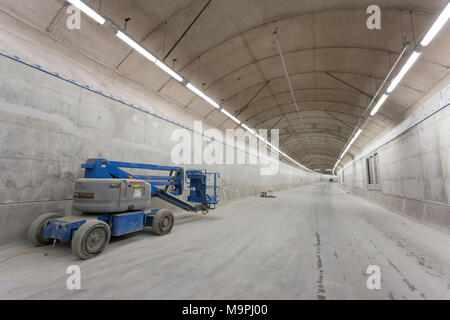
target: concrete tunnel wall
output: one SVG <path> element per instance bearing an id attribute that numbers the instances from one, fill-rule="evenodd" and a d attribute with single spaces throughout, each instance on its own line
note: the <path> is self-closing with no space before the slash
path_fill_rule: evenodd
<path id="1" fill-rule="evenodd" d="M 169 140 L 173 130 L 183 128 L 178 125 L 71 83 L 25 64 L 4 56 L 0 56 L 0 173 L 0 245 L 25 238 L 28 225 L 39 215 L 46 212 L 58 212 L 68 215 L 72 214 L 71 203 L 74 180 L 82 176 L 83 172 L 80 166 L 86 159 L 100 157 L 112 160 L 161 164 L 172 164 L 170 154 L 173 146 L 178 143 Z M 200 167 L 221 173 L 219 196 L 222 202 L 255 195 L 266 189 L 278 190 L 316 182 L 327 177 L 309 173 L 280 162 L 280 169 L 277 175 L 264 176 L 260 174 L 260 165 L 209 165 L 185 166 L 185 168 Z M 186 113 L 187 122 L 191 122 L 195 119 Z M 166 205 L 154 202 L 155 207 Z"/>
<path id="2" fill-rule="evenodd" d="M 389 209 L 445 231 L 450 232 L 450 138 L 450 86 L 446 86 L 436 93 L 410 116 L 384 136 L 384 140 L 373 146 L 367 148 L 342 170 L 339 171 L 339 181 L 348 189 L 360 196 L 377 203 Z M 366 158 L 378 152 L 380 185 L 374 190 L 368 183 L 366 168 Z"/>

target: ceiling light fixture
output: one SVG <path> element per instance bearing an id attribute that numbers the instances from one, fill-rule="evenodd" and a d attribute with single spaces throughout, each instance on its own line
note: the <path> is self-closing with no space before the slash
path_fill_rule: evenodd
<path id="1" fill-rule="evenodd" d="M 260 140 L 289 160 L 301 167 L 307 171 L 315 173 L 313 171 L 302 165 L 284 153 L 261 136 L 253 129 L 251 129 L 230 113 L 226 109 L 219 107 L 221 106 L 192 84 L 186 80 L 186 87 L 214 107 L 218 109 L 232 120 L 241 126 Z M 161 69 L 180 82 L 184 82 L 184 78 L 178 74 L 164 63 L 151 54 L 151 53 L 136 42 L 123 32 L 117 29 L 116 36 L 142 55 L 149 60 L 157 65 Z M 87 15 L 102 25 L 107 21 L 99 14 L 80 0 L 66 0 L 79 9 Z"/>
<path id="2" fill-rule="evenodd" d="M 225 109 L 223 107 L 221 110 L 222 114 L 223 113 L 230 118 L 230 119 L 239 124 L 241 124 L 241 121 L 234 116 Z"/>
<path id="3" fill-rule="evenodd" d="M 405 64 L 397 75 L 391 83 L 387 90 L 388 93 L 391 93 L 397 86 L 409 70 L 414 64 L 420 56 L 422 52 L 414 51 L 410 56 L 406 63 Z"/>
<path id="4" fill-rule="evenodd" d="M 177 81 L 182 82 L 183 80 L 183 78 L 173 70 L 170 68 L 165 64 L 159 60 L 158 60 L 154 63 L 164 71 L 177 80 Z"/>
<path id="5" fill-rule="evenodd" d="M 245 130 L 250 131 L 250 128 L 244 123 L 241 124 L 241 125 Z"/>
<path id="6" fill-rule="evenodd" d="M 362 132 L 362 131 L 361 127 L 356 133 L 353 138 L 352 138 L 347 146 L 344 151 L 339 158 L 333 168 L 332 171 L 333 175 L 335 172 L 335 170 L 338 165 L 349 149 L 353 144 Z"/>
<path id="7" fill-rule="evenodd" d="M 421 43 L 422 46 L 427 46 L 433 39 L 446 23 L 450 17 L 450 1 L 446 6 L 445 8 L 434 23 L 425 36 L 422 40 Z"/>
<path id="8" fill-rule="evenodd" d="M 350 140 L 350 145 L 354 143 L 361 133 L 362 131 L 362 129 L 358 129 L 357 133 L 355 135 L 351 141 Z"/>
<path id="9" fill-rule="evenodd" d="M 383 104 L 385 102 L 388 97 L 387 93 L 386 95 L 385 93 L 379 100 L 378 102 L 373 109 L 370 114 L 370 116 L 374 116 L 378 111 Z"/>
<path id="10" fill-rule="evenodd" d="M 117 31 L 116 35 L 123 41 L 128 44 L 128 45 L 154 63 L 156 63 L 157 59 L 145 49 L 129 37 L 121 31 Z"/>
<path id="11" fill-rule="evenodd" d="M 206 95 L 200 90 L 190 83 L 188 82 L 186 85 L 187 88 L 199 96 L 214 107 L 218 109 L 220 109 L 220 106 L 216 102 Z"/>
<path id="12" fill-rule="evenodd" d="M 80 10 L 97 22 L 102 25 L 105 23 L 106 19 L 104 18 L 80 0 L 67 0 L 67 1 Z"/>
<path id="13" fill-rule="evenodd" d="M 359 136 L 361 134 L 362 130 L 363 129 L 359 129 L 355 135 L 349 143 L 342 154 L 341 153 L 340 159 L 342 159 L 349 149 L 353 144 Z"/>

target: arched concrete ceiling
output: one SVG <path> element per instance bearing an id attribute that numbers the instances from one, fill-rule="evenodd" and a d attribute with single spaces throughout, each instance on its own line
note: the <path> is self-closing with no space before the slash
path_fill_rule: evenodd
<path id="1" fill-rule="evenodd" d="M 403 38 L 412 43 L 409 52 L 435 19 L 447 0 L 282 0 L 212 0 L 207 8 L 167 58 L 166 62 L 251 127 L 280 130 L 280 143 L 282 150 L 310 168 L 323 170 L 332 168 L 361 115 L 400 52 Z M 64 8 L 67 4 L 62 0 L 4 0 L 0 9 L 16 17 L 120 74 L 140 84 L 147 89 L 167 97 L 199 116 L 222 128 L 235 128 L 234 123 L 217 110 L 208 105 L 115 38 L 108 30 L 85 19 L 79 32 L 72 32 L 65 28 Z M 85 0 L 89 4 L 120 25 L 129 17 L 127 33 L 158 57 L 162 59 L 208 0 Z M 448 72 L 450 61 L 450 27 L 449 23 L 425 51 L 421 59 L 366 128 L 344 159 L 347 161 L 373 139 L 379 132 L 413 105 Z M 274 29 L 278 30 L 280 41 L 304 124 L 300 121 L 291 97 L 273 35 Z M 369 30 L 366 26 L 366 8 L 374 3 L 382 8 L 382 30 Z"/>

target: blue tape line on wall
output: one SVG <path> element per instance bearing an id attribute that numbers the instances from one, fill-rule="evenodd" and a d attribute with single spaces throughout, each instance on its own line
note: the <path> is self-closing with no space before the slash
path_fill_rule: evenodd
<path id="1" fill-rule="evenodd" d="M 89 85 L 83 85 L 79 84 L 74 80 L 70 80 L 60 76 L 58 72 L 51 72 L 46 70 L 41 66 L 37 67 L 37 65 L 30 64 L 24 61 L 19 57 L 15 55 L 11 56 L 0 52 L 0 56 L 3 56 L 17 61 L 25 65 L 48 74 L 57 77 L 57 78 L 82 88 L 84 88 L 91 92 L 98 94 L 106 98 L 108 98 L 130 107 L 135 108 L 132 104 L 130 104 L 119 98 L 115 98 L 111 95 L 107 95 L 102 92 L 103 91 L 91 89 Z M 175 125 L 184 129 L 208 138 L 211 139 L 211 137 L 207 136 L 202 132 L 201 133 L 193 130 L 193 129 L 186 127 L 176 122 L 155 113 L 153 113 L 142 108 L 138 108 L 143 112 L 150 115 Z M 247 154 L 255 156 L 259 159 L 261 157 L 257 154 L 251 153 L 245 150 L 243 150 L 233 145 L 233 149 L 241 151 Z M 225 142 L 226 141 L 222 141 L 223 145 L 232 147 Z"/>

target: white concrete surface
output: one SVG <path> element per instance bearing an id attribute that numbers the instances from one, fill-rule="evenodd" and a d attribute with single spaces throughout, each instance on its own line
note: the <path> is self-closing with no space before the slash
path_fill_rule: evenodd
<path id="1" fill-rule="evenodd" d="M 42 253 L 31 254 L 29 250 L 38 250 L 27 244 L 17 244 L 0 247 L 0 299 L 9 299 L 223 299 L 450 299 L 450 239 L 449 235 L 386 210 L 343 191 L 337 183 L 323 183 L 277 192 L 277 199 L 249 198 L 225 205 L 206 216 L 179 216 L 171 234 L 159 238 L 148 231 L 114 240 L 100 256 L 88 261 L 77 260 L 71 253 L 69 246 L 59 245 L 45 257 Z M 66 287 L 66 267 L 75 264 L 81 266 L 82 290 L 70 292 Z M 381 269 L 381 290 L 368 290 L 366 286 L 368 265 L 378 265 Z M 21 252 L 26 254 L 12 256 Z"/>
<path id="2" fill-rule="evenodd" d="M 221 174 L 218 193 L 222 202 L 244 198 L 264 190 L 287 188 L 318 181 L 320 177 L 281 162 L 279 170 L 272 175 L 260 175 L 262 164 L 236 163 L 227 165 L 225 155 L 229 152 L 244 154 L 243 148 L 238 150 L 215 141 L 223 151 L 223 164 L 194 164 L 193 151 L 190 163 L 172 163 L 171 152 L 179 142 L 171 139 L 174 130 L 181 130 L 194 140 L 194 134 L 188 130 L 194 128 L 193 120 L 186 113 L 178 112 L 185 118 L 183 127 L 85 89 L 8 58 L 0 56 L 0 172 L 0 245 L 26 237 L 26 230 L 35 218 L 45 212 L 57 212 L 70 216 L 74 181 L 84 175 L 80 165 L 90 158 L 104 158 L 110 160 L 182 166 L 186 168 L 201 168 Z M 157 200 L 153 203 L 157 209 L 168 205 Z M 152 106 L 155 101 L 150 96 L 146 104 Z M 247 148 L 245 152 L 254 154 L 258 152 Z M 204 149 L 210 140 L 205 138 L 203 142 Z M 204 123 L 203 130 L 211 128 Z"/>
<path id="3" fill-rule="evenodd" d="M 249 125 L 261 128 L 279 127 L 285 141 L 282 149 L 304 165 L 323 170 L 332 168 L 357 122 L 378 86 L 401 51 L 403 38 L 417 44 L 448 0 L 316 0 L 312 1 L 286 0 L 229 0 L 212 2 L 167 59 L 169 66 L 176 58 L 175 70 L 203 89 L 209 95 Z M 124 99 L 138 101 L 135 91 L 146 92 L 158 100 L 162 97 L 183 110 L 220 128 L 232 128 L 234 123 L 181 85 L 119 40 L 112 31 L 83 16 L 80 30 L 67 29 L 66 0 L 3 0 L 0 4 L 0 51 L 18 56 L 110 94 L 125 93 Z M 122 27 L 126 17 L 132 18 L 127 25 L 127 33 L 161 60 L 204 5 L 206 0 L 145 0 L 110 1 L 90 0 L 86 2 Z M 414 106 L 417 101 L 449 73 L 450 24 L 447 25 L 427 48 L 420 59 L 350 149 L 351 156 L 373 139 L 388 125 Z M 277 27 L 279 31 L 280 39 L 293 85 L 295 98 L 301 108 L 306 130 L 302 126 L 288 90 L 272 33 Z M 365 22 L 369 16 L 366 12 L 369 5 L 378 5 L 382 11 L 381 30 L 369 30 Z M 163 108 L 161 102 L 157 112 L 174 114 L 173 106 Z M 315 146 L 313 152 L 303 144 L 308 137 Z M 343 158 L 346 163 L 351 159 L 350 155 Z M 412 44 L 408 49 L 408 54 L 414 49 Z"/>
<path id="4" fill-rule="evenodd" d="M 394 129 L 385 133 L 385 141 L 372 148 L 366 148 L 350 163 L 338 172 L 340 182 L 356 193 L 385 206 L 390 209 L 415 218 L 419 221 L 439 227 L 446 231 L 450 231 L 450 142 L 449 138 L 450 120 L 450 86 L 446 85 L 441 91 L 435 93 L 422 107 Z M 380 183 L 378 191 L 370 191 L 367 180 L 366 159 L 374 153 L 378 153 Z"/>
<path id="5" fill-rule="evenodd" d="M 358 0 L 311 1 L 285 0 L 282 5 L 272 0 L 230 0 L 225 2 L 213 1 L 166 61 L 169 65 L 176 58 L 175 69 L 250 126 L 279 129 L 281 149 L 300 162 L 323 173 L 332 168 L 363 111 L 401 49 L 403 36 L 413 44 L 428 28 L 448 0 Z M 79 165 L 88 157 L 105 157 L 120 160 L 167 163 L 171 147 L 166 140 L 175 127 L 114 102 L 37 71 L 8 65 L 2 61 L 0 67 L 0 169 L 6 174 L 0 175 L 0 245 L 23 237 L 27 226 L 38 215 L 49 210 L 69 213 L 73 180 L 80 176 Z M 233 128 L 236 124 L 150 63 L 119 40 L 112 31 L 83 16 L 80 30 L 69 30 L 65 25 L 67 0 L 5 0 L 0 3 L 0 53 L 18 56 L 30 63 L 121 99 L 191 128 L 194 120 L 202 119 L 205 128 Z M 404 142 L 403 156 L 387 160 L 383 188 L 387 195 L 412 198 L 421 202 L 406 205 L 422 212 L 422 221 L 450 226 L 450 209 L 435 208 L 425 200 L 449 205 L 449 173 L 448 116 L 439 127 L 429 124 L 422 136 L 410 139 L 427 145 L 430 149 L 413 155 L 429 167 L 420 168 L 417 161 L 406 156 L 414 150 L 414 142 Z M 407 115 L 421 108 L 421 100 L 449 82 L 449 23 L 430 45 L 377 115 L 373 118 L 344 158 L 344 164 L 373 142 L 389 137 L 383 130 L 396 126 Z M 87 3 L 121 25 L 125 17 L 130 17 L 127 33 L 161 59 L 204 4 L 204 0 L 151 0 L 105 1 L 92 0 Z M 255 166 L 211 166 L 207 169 L 222 172 L 222 199 L 231 200 L 256 194 L 262 188 L 284 188 L 312 182 L 311 176 L 285 165 L 277 177 L 262 177 Z M 272 33 L 277 27 L 296 98 L 304 117 L 306 132 L 301 126 L 286 82 Z M 378 4 L 382 10 L 382 29 L 370 30 L 366 27 L 367 5 Z M 363 168 L 360 164 L 355 171 L 356 182 L 363 187 Z"/>

